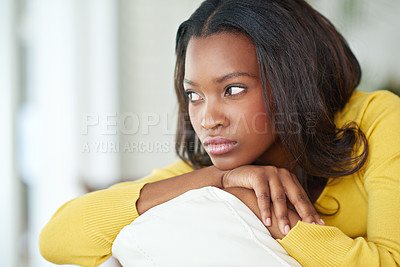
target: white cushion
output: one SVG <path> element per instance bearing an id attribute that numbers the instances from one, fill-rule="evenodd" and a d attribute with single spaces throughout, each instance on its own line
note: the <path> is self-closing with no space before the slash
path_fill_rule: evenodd
<path id="1" fill-rule="evenodd" d="M 294 258 L 290 257 L 280 244 L 271 236 L 268 230 L 250 209 L 246 205 L 233 195 L 215 187 L 206 187 L 189 191 L 167 202 L 152 208 L 140 216 L 129 225 L 122 229 L 115 240 L 112 249 L 113 256 L 117 258 L 124 267 L 137 266 L 141 267 L 150 266 L 199 266 L 203 267 L 208 266 L 301 266 Z"/>

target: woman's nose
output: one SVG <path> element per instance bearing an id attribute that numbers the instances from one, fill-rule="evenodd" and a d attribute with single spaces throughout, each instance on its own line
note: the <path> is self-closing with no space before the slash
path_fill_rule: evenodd
<path id="1" fill-rule="evenodd" d="M 205 105 L 202 116 L 201 126 L 206 129 L 210 130 L 215 128 L 219 126 L 225 127 L 229 125 L 228 119 L 223 109 L 222 105 L 215 103 L 210 103 L 210 102 Z"/>

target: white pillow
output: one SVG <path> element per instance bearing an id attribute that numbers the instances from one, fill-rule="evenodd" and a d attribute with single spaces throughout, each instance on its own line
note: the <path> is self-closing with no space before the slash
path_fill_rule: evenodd
<path id="1" fill-rule="evenodd" d="M 205 187 L 203 188 L 189 191 L 169 201 L 154 207 L 140 216 L 129 225 L 122 229 L 115 239 L 112 249 L 112 253 L 120 262 L 125 267 L 137 266 L 141 267 L 148 266 L 202 266 L 258 266 L 302 266 L 288 254 L 270 234 L 268 230 L 250 209 L 246 205 L 233 195 L 215 187 Z"/>

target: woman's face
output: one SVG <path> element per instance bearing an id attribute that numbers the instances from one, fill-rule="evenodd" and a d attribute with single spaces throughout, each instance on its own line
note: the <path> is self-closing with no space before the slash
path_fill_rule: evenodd
<path id="1" fill-rule="evenodd" d="M 266 164 L 272 164 L 276 137 L 264 104 L 255 47 L 249 38 L 243 34 L 221 33 L 204 38 L 192 38 L 189 42 L 186 53 L 184 87 L 189 99 L 189 116 L 194 129 L 215 166 L 224 170 L 230 169 L 262 160 Z"/>

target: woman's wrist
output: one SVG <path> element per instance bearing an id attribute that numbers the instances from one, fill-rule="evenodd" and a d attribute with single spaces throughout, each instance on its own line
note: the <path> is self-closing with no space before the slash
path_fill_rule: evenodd
<path id="1" fill-rule="evenodd" d="M 220 174 L 221 179 L 220 177 L 220 183 L 221 187 L 219 188 L 224 189 L 225 187 L 225 185 L 224 180 L 226 175 L 228 175 L 228 174 L 231 170 L 227 171 L 222 171 L 221 176 Z"/>

